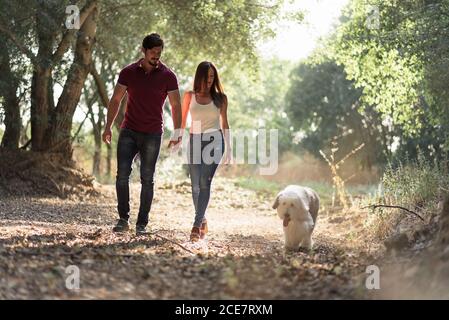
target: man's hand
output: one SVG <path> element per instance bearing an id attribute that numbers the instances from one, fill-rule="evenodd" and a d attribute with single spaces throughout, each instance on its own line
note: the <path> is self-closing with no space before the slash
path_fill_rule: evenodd
<path id="1" fill-rule="evenodd" d="M 102 133 L 102 138 L 103 142 L 108 143 L 106 144 L 111 144 L 112 136 L 112 132 L 110 127 L 106 127 L 104 130 L 103 135 Z"/>

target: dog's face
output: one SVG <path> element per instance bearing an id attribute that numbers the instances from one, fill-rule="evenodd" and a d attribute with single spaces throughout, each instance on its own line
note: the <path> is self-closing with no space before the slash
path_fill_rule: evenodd
<path id="1" fill-rule="evenodd" d="M 287 227 L 291 219 L 300 219 L 307 216 L 307 211 L 301 203 L 296 194 L 284 193 L 280 193 L 276 198 L 273 205 L 273 209 L 277 209 L 277 213 L 279 217 L 283 220 L 283 226 Z"/>

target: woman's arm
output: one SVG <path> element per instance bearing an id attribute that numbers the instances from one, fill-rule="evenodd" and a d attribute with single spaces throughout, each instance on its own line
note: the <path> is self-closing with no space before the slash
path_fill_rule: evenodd
<path id="1" fill-rule="evenodd" d="M 191 99 L 192 97 L 192 92 L 190 91 L 186 91 L 184 94 L 182 104 L 182 119 L 181 128 L 184 129 L 185 129 L 186 125 L 187 117 L 189 111 Z"/>
<path id="2" fill-rule="evenodd" d="M 225 95 L 223 101 L 221 108 L 220 109 L 220 113 L 221 127 L 223 131 L 225 130 L 229 130 L 229 125 L 227 117 L 227 111 L 228 103 L 227 98 Z"/>
<path id="3" fill-rule="evenodd" d="M 228 101 L 226 96 L 224 96 L 223 102 L 221 107 L 220 110 L 220 116 L 221 128 L 223 132 L 224 136 L 225 144 L 225 152 L 224 163 L 227 163 L 226 164 L 230 162 L 232 158 L 232 147 L 230 139 L 230 130 L 227 115 Z"/>

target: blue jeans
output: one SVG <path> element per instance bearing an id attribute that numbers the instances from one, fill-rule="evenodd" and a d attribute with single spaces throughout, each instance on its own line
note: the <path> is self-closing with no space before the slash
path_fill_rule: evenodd
<path id="1" fill-rule="evenodd" d="M 192 189 L 192 195 L 195 211 L 194 227 L 200 227 L 205 217 L 206 210 L 210 199 L 211 182 L 222 157 L 224 152 L 224 141 L 222 131 L 217 131 L 213 133 L 193 134 L 190 135 L 189 148 L 189 167 Z"/>
<path id="2" fill-rule="evenodd" d="M 126 128 L 122 128 L 119 135 L 117 150 L 117 167 L 116 188 L 118 204 L 118 211 L 120 218 L 128 221 L 130 208 L 129 203 L 129 177 L 131 173 L 133 161 L 138 152 L 140 155 L 140 172 L 141 182 L 140 205 L 137 222 L 137 225 L 148 225 L 148 216 L 150 211 L 153 198 L 153 194 L 154 182 L 153 178 L 156 164 L 160 150 L 162 134 L 147 134 L 134 131 Z"/>

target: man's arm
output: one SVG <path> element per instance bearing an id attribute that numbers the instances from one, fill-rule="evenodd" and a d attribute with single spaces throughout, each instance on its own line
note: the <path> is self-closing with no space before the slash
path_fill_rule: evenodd
<path id="1" fill-rule="evenodd" d="M 118 113 L 120 107 L 120 103 L 124 96 L 126 92 L 127 87 L 118 83 L 116 85 L 108 106 L 107 117 L 107 121 L 102 137 L 104 142 L 110 144 L 112 139 L 112 125 Z"/>
<path id="2" fill-rule="evenodd" d="M 174 129 L 174 133 L 171 138 L 168 147 L 178 144 L 182 137 L 182 131 L 181 127 L 182 121 L 182 113 L 180 100 L 180 95 L 179 90 L 175 90 L 168 93 L 169 102 L 171 106 L 172 114 L 173 125 Z"/>

